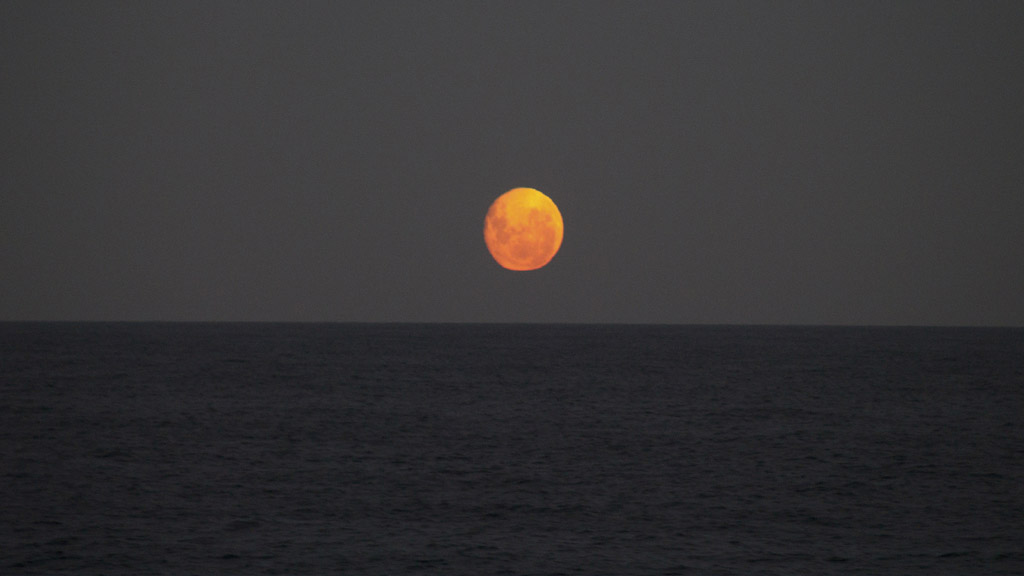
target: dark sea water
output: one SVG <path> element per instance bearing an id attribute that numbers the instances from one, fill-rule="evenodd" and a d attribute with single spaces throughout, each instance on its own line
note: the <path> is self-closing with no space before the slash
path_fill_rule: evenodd
<path id="1" fill-rule="evenodd" d="M 775 574 L 1024 575 L 1024 329 L 475 325 L 203 324 L 0 324 L 0 574 L 399 574 L 522 575 Z"/>

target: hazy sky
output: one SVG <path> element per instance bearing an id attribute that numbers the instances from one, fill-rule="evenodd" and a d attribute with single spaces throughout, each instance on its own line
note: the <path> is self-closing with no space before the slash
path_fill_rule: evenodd
<path id="1" fill-rule="evenodd" d="M 1024 2 L 604 2 L 76 2 L 3 1 L 0 11 L 0 320 L 224 320 L 601 322 L 1024 325 Z M 519 185 L 537 188 L 557 202 L 566 223 L 563 248 L 546 268 L 532 272 L 507 272 L 492 260 L 482 240 L 483 217 L 493 198 Z"/>

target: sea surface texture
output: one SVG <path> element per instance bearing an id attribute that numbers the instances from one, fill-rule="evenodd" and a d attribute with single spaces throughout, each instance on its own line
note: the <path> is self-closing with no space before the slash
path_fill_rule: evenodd
<path id="1" fill-rule="evenodd" d="M 795 574 L 1024 575 L 1024 329 L 490 325 L 210 324 L 59 324 L 0 324 L 0 574 L 386 574 L 515 575 Z"/>

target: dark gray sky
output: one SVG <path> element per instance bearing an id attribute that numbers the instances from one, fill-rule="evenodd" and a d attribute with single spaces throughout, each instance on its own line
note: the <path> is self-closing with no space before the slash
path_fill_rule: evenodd
<path id="1" fill-rule="evenodd" d="M 1024 2 L 398 2 L 45 2 L 0 1 L 0 320 L 212 320 L 764 323 L 1024 325 Z M 557 203 L 565 219 L 565 243 L 549 267 L 533 272 L 508 272 L 492 261 L 482 239 L 483 216 L 494 197 L 518 185 L 539 188 Z"/>

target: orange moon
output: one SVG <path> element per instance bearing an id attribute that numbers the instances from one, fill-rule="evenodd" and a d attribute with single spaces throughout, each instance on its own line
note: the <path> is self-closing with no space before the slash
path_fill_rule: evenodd
<path id="1" fill-rule="evenodd" d="M 484 239 L 493 258 L 504 268 L 518 271 L 535 270 L 548 264 L 558 251 L 563 239 L 563 221 L 560 211 L 550 198 L 537 190 L 530 188 L 515 188 L 499 196 L 491 205 L 486 215 L 484 227 Z"/>

